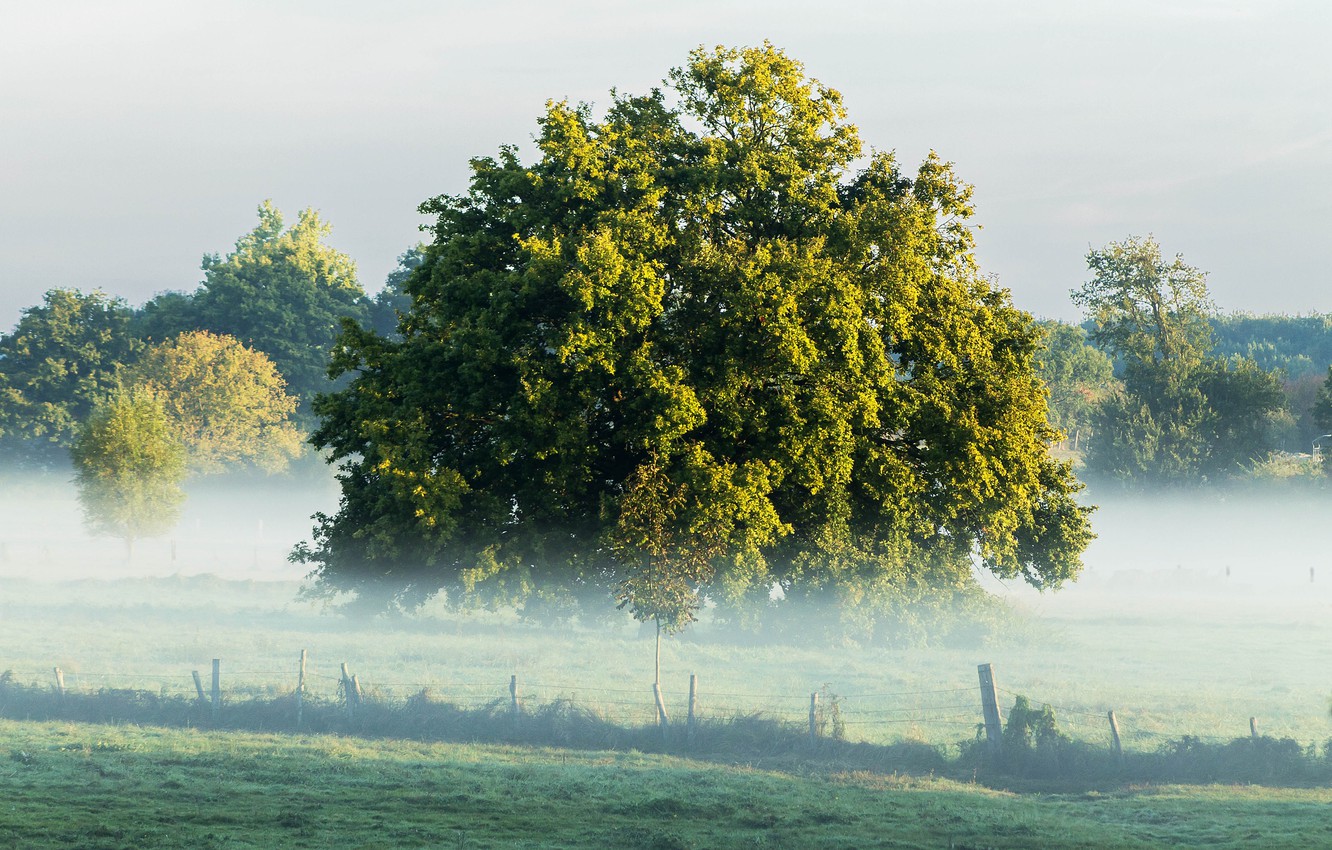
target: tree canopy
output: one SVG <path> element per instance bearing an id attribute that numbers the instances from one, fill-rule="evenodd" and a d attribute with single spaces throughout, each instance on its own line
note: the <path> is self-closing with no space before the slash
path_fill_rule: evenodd
<path id="1" fill-rule="evenodd" d="M 131 554 L 135 540 L 162 534 L 174 526 L 185 497 L 180 485 L 185 472 L 185 451 L 175 435 L 160 397 L 145 389 L 115 391 L 99 402 L 81 427 L 70 451 L 76 469 L 76 480 L 87 526 L 95 533 L 124 539 Z"/>
<path id="2" fill-rule="evenodd" d="M 6 456 L 41 465 L 63 457 L 97 400 L 115 387 L 117 368 L 134 357 L 143 346 L 132 330 L 132 311 L 124 301 L 97 290 L 87 294 L 75 289 L 53 289 L 45 293 L 42 304 L 25 309 L 15 329 L 0 337 L 0 446 Z"/>
<path id="3" fill-rule="evenodd" d="M 207 254 L 203 260 L 204 280 L 194 294 L 164 293 L 148 303 L 140 313 L 141 334 L 158 342 L 192 329 L 228 335 L 269 356 L 287 383 L 288 390 L 306 404 L 318 393 L 334 388 L 327 376 L 327 363 L 343 317 L 366 322 L 370 303 L 357 280 L 354 262 L 346 255 L 324 244 L 332 229 L 312 208 L 301 211 L 295 224 L 286 228 L 282 215 L 268 200 L 258 207 L 258 222 L 253 230 L 238 239 L 232 252 L 223 257 Z"/>
<path id="4" fill-rule="evenodd" d="M 214 473 L 250 464 L 269 472 L 280 471 L 301 451 L 301 435 L 289 420 L 298 402 L 284 391 L 284 380 L 269 357 L 229 337 L 195 330 L 150 347 L 122 377 L 126 385 L 144 388 L 160 399 L 176 436 L 187 450 L 190 468 L 199 473 Z"/>
<path id="5" fill-rule="evenodd" d="M 652 618 L 707 595 L 724 603 L 767 599 L 774 584 L 791 596 L 831 591 L 849 602 L 869 601 L 913 584 L 963 585 L 970 580 L 973 557 L 998 574 L 1051 588 L 1074 576 L 1091 533 L 1070 468 L 1049 459 L 1045 393 L 1032 365 L 1042 335 L 1034 322 L 979 272 L 972 253 L 970 189 L 934 154 L 908 175 L 890 153 L 866 153 L 836 91 L 806 76 L 801 64 L 769 46 L 696 51 L 669 78 L 670 94 L 619 95 L 599 121 L 586 106 L 553 101 L 540 120 L 537 161 L 525 166 L 513 147 L 473 160 L 470 192 L 426 201 L 435 237 L 404 288 L 412 301 L 393 340 L 345 322 L 332 371 L 353 373 L 349 386 L 315 403 L 322 422 L 313 439 L 339 463 L 342 498 L 337 515 L 319 517 L 313 544 L 293 554 L 314 565 L 324 588 L 409 603 L 443 589 L 521 594 L 549 584 L 620 588 Z M 655 524 L 669 525 L 683 592 L 655 596 L 632 581 L 662 541 Z"/>
<path id="6" fill-rule="evenodd" d="M 1123 376 L 1123 389 L 1108 396 L 1099 406 L 1095 436 L 1086 460 L 1089 471 L 1128 483 L 1197 483 L 1219 475 L 1232 474 L 1271 451 L 1277 424 L 1290 417 L 1284 412 L 1285 399 L 1279 379 L 1246 358 L 1214 357 L 1210 319 L 1215 309 L 1207 290 L 1205 273 L 1186 264 L 1179 255 L 1166 262 L 1154 238 L 1131 238 L 1088 253 L 1088 264 L 1093 278 L 1072 294 L 1074 302 L 1085 309 L 1092 328 L 1089 337 L 1115 359 Z"/>

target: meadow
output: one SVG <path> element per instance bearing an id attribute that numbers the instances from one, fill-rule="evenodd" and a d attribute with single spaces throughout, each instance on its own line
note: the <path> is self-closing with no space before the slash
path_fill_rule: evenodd
<path id="1" fill-rule="evenodd" d="M 1321 648 L 1332 640 L 1332 575 L 1315 574 L 1315 508 L 1274 506 L 1266 516 L 1247 505 L 1124 505 L 1105 508 L 1102 535 L 1082 582 L 1046 596 L 990 583 L 1009 609 L 986 628 L 896 647 L 796 637 L 761 642 L 723 632 L 707 623 L 664 644 L 663 679 L 672 718 L 683 718 L 689 674 L 698 675 L 700 721 L 748 737 L 743 747 L 721 735 L 700 751 L 657 745 L 652 735 L 651 637 L 625 617 L 591 627 L 530 625 L 507 613 L 459 614 L 436 604 L 404 620 L 350 620 L 299 598 L 301 579 L 280 557 L 292 531 L 282 525 L 286 503 L 251 506 L 262 517 L 222 516 L 203 498 L 179 539 L 142 546 L 130 564 L 112 542 L 81 539 L 75 523 L 43 537 L 14 507 L 0 531 L 0 671 L 29 694 L 52 692 L 57 666 L 72 697 L 136 691 L 168 700 L 191 701 L 196 669 L 208 680 L 212 658 L 220 659 L 224 709 L 219 725 L 200 712 L 185 724 L 98 723 L 10 711 L 0 725 L 1 844 L 26 847 L 256 846 L 671 847 L 999 847 L 1316 846 L 1329 844 L 1323 746 L 1332 733 Z M 415 699 L 479 714 L 505 710 L 513 675 L 525 717 L 565 705 L 597 733 L 510 742 L 475 726 L 460 734 L 394 734 L 328 721 L 319 730 L 274 732 L 225 718 L 252 702 L 288 706 L 302 649 L 306 652 L 309 704 L 337 712 L 341 663 L 357 676 L 369 705 L 402 706 Z M 1115 709 L 1130 767 L 1126 774 L 1035 781 L 979 769 L 967 757 L 981 718 L 976 666 L 993 663 L 1005 713 L 1019 694 L 1052 707 L 1060 729 L 1095 759 L 1110 753 L 1106 710 Z M 1269 781 L 1231 772 L 1193 784 L 1136 778 L 1163 752 L 1248 738 L 1252 717 L 1260 733 L 1310 751 L 1319 770 Z M 819 692 L 822 722 L 835 704 L 843 741 L 804 752 L 799 747 L 812 693 Z M 1241 539 L 1229 513 L 1248 518 L 1270 538 L 1267 548 Z M 1188 510 L 1213 517 L 1205 535 L 1170 532 L 1195 520 Z M 49 509 L 53 502 L 29 498 L 25 510 Z"/>

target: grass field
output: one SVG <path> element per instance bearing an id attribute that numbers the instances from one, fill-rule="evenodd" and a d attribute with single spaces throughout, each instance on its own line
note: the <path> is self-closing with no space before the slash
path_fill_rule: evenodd
<path id="1" fill-rule="evenodd" d="M 1331 790 L 1225 786 L 1131 787 L 1103 793 L 1012 793 L 945 779 L 836 771 L 780 772 L 631 752 L 583 751 L 362 740 L 329 736 L 286 736 L 0 721 L 8 758 L 0 767 L 0 845 L 28 848 L 246 848 L 382 847 L 551 848 L 990 848 L 1317 847 L 1332 844 Z"/>
<path id="2" fill-rule="evenodd" d="M 976 664 L 994 663 L 1006 710 L 1019 693 L 1054 707 L 1060 728 L 1091 752 L 1108 752 L 1107 709 L 1116 710 L 1129 756 L 1148 757 L 1189 737 L 1218 746 L 1248 733 L 1251 716 L 1262 733 L 1319 749 L 1332 734 L 1323 648 L 1332 643 L 1332 570 L 1322 572 L 1319 505 L 1254 513 L 1249 506 L 1208 504 L 1189 509 L 1220 518 L 1205 531 L 1181 537 L 1179 512 L 1146 504 L 1108 511 L 1085 579 L 1067 591 L 1044 597 L 991 583 L 1014 609 L 1000 628 L 963 640 L 893 648 L 800 639 L 760 643 L 701 628 L 666 643 L 662 663 L 669 708 L 680 719 L 690 673 L 699 675 L 701 717 L 714 722 L 755 717 L 799 732 L 813 691 L 838 708 L 848 742 L 890 746 L 873 759 L 803 758 L 779 746 L 677 756 L 649 752 L 633 735 L 617 733 L 563 747 L 358 736 L 350 726 L 325 735 L 8 719 L 0 721 L 0 847 L 923 847 L 1331 847 L 1328 788 L 1153 784 L 1137 779 L 1034 784 L 966 771 L 962 752 L 981 721 Z M 173 558 L 163 540 L 141 548 L 137 564 L 124 564 L 113 543 L 78 538 L 77 524 L 44 528 L 19 507 L 0 516 L 0 670 L 25 687 L 51 689 L 56 666 L 75 695 L 131 688 L 170 699 L 193 695 L 192 669 L 207 677 L 212 658 L 220 658 L 227 705 L 282 699 L 294 689 L 300 652 L 308 649 L 310 697 L 333 704 L 340 664 L 346 662 L 374 703 L 397 704 L 419 694 L 471 711 L 508 699 L 509 676 L 516 675 L 525 712 L 566 700 L 610 728 L 635 729 L 651 723 L 651 640 L 625 619 L 599 630 L 532 627 L 502 613 L 465 617 L 435 607 L 407 620 L 352 622 L 296 598 L 301 582 L 279 558 L 291 535 L 275 503 L 256 501 L 254 516 L 214 521 L 204 501 Z M 1246 517 L 1268 542 L 1252 541 L 1235 531 Z M 38 494 L 29 504 L 48 512 L 63 503 Z M 1130 533 L 1152 544 L 1132 549 Z"/>

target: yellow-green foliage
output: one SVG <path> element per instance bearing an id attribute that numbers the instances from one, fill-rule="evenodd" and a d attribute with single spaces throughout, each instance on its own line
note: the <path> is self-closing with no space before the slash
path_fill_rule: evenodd
<path id="1" fill-rule="evenodd" d="M 184 494 L 180 486 L 185 470 L 185 453 L 159 397 L 145 389 L 118 390 L 95 407 L 70 448 L 85 519 L 92 532 L 133 540 L 162 533 L 174 526 Z"/>
<path id="2" fill-rule="evenodd" d="M 144 388 L 160 400 L 174 431 L 188 451 L 189 464 L 195 472 L 213 473 L 249 463 L 271 472 L 280 470 L 300 452 L 302 435 L 288 419 L 297 407 L 297 399 L 284 392 L 285 382 L 270 358 L 229 336 L 195 330 L 151 347 L 122 377 L 128 385 Z"/>
<path id="3" fill-rule="evenodd" d="M 437 221 L 423 261 L 403 287 L 412 300 L 394 339 L 347 327 L 333 365 L 352 374 L 347 388 L 322 400 L 315 440 L 341 465 L 342 503 L 295 556 L 314 565 L 329 592 L 347 590 L 412 603 L 443 588 L 509 597 L 515 588 L 574 586 L 605 595 L 613 587 L 638 614 L 681 624 L 705 598 L 745 612 L 766 605 L 775 585 L 787 596 L 842 596 L 868 609 L 914 587 L 970 583 L 974 557 L 997 574 L 1052 588 L 1074 577 L 1092 534 L 1070 468 L 1049 458 L 1045 391 L 1032 366 L 1041 331 L 976 266 L 970 227 L 971 189 L 935 154 L 910 171 L 886 153 L 866 152 L 837 91 L 808 76 L 799 62 L 769 44 L 754 48 L 696 49 L 668 80 L 675 95 L 615 96 L 601 119 L 588 106 L 551 102 L 541 118 L 537 161 L 524 165 L 513 147 L 473 161 L 470 191 L 422 205 Z"/>

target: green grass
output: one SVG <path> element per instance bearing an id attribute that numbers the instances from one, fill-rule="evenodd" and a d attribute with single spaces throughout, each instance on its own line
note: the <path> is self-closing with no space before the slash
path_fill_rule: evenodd
<path id="1" fill-rule="evenodd" d="M 1261 733 L 1319 744 L 1332 735 L 1322 649 L 1332 642 L 1332 619 L 1325 617 L 1329 589 L 1316 585 L 1300 595 L 1265 597 L 1186 571 L 1148 577 L 1122 577 L 1090 592 L 1020 600 L 1027 612 L 1012 631 L 966 646 L 883 647 L 739 642 L 702 629 L 667 641 L 663 653 L 664 686 L 672 715 L 684 713 L 689 673 L 699 674 L 701 715 L 722 718 L 755 714 L 799 724 L 806 715 L 811 691 L 840 697 L 848 739 L 880 743 L 908 740 L 948 746 L 972 735 L 979 716 L 976 663 L 994 662 L 1005 706 L 1019 693 L 1055 706 L 1062 729 L 1090 745 L 1109 746 L 1106 710 L 1115 709 L 1128 750 L 1150 751 L 1185 734 L 1220 743 L 1248 733 L 1248 717 L 1256 717 Z M 310 692 L 333 698 L 340 664 L 345 660 L 371 695 L 401 701 L 427 687 L 435 696 L 473 707 L 508 698 L 509 676 L 518 674 L 520 695 L 529 707 L 568 698 L 615 723 L 634 725 L 651 721 L 651 640 L 627 620 L 603 631 L 529 627 L 504 614 L 464 617 L 433 609 L 406 621 L 354 623 L 296 600 L 296 582 L 231 582 L 209 577 L 61 583 L 7 579 L 0 593 L 0 670 L 13 670 L 16 682 L 52 684 L 52 667 L 60 666 L 71 689 L 134 688 L 175 695 L 193 694 L 192 669 L 208 678 L 212 657 L 222 658 L 223 689 L 234 699 L 281 694 L 294 689 L 300 649 L 310 650 Z"/>
<path id="2" fill-rule="evenodd" d="M 950 780 L 823 768 L 783 772 L 640 753 L 370 740 L 331 736 L 290 736 L 130 727 L 0 721 L 0 846 L 31 848 L 259 847 L 677 848 L 802 847 L 992 848 L 1309 847 L 1332 843 L 1332 822 L 1325 817 L 1332 790 L 1274 790 L 1255 787 L 1129 787 L 1111 793 L 1017 794 Z"/>
<path id="3" fill-rule="evenodd" d="M 94 699 L 103 689 L 140 689 L 163 700 L 163 716 L 143 723 L 208 725 L 203 711 L 172 718 L 167 709 L 193 694 L 192 669 L 208 677 L 211 658 L 220 657 L 228 710 L 286 705 L 302 648 L 310 650 L 311 693 L 335 716 L 338 664 L 346 660 L 376 706 L 399 705 L 428 687 L 432 699 L 471 713 L 508 698 L 509 675 L 518 674 L 525 710 L 535 718 L 552 705 L 571 705 L 593 722 L 568 724 L 549 711 L 543 736 L 506 742 L 480 726 L 454 725 L 447 734 L 398 727 L 375 739 L 350 737 L 375 730 L 326 722 L 321 735 L 276 734 L 259 722 L 213 731 L 61 721 L 0 720 L 0 847 L 924 847 L 1329 847 L 1325 758 L 1291 774 L 1256 768 L 1242 741 L 1254 715 L 1262 733 L 1319 746 L 1332 735 L 1323 653 L 1332 636 L 1327 610 L 1332 581 L 1269 590 L 1237 568 L 1235 580 L 1191 569 L 1097 576 L 1053 598 L 1011 594 L 1020 613 L 1005 630 L 966 644 L 899 647 L 738 640 L 704 627 L 666 643 L 662 664 L 671 712 L 681 718 L 689 672 L 700 675 L 700 714 L 715 725 L 741 718 L 712 749 L 686 757 L 651 752 L 651 640 L 626 620 L 602 630 L 532 628 L 503 613 L 463 618 L 435 607 L 404 621 L 351 622 L 296 600 L 297 582 L 230 581 L 207 576 L 62 582 L 9 578 L 0 583 L 0 665 L 19 684 L 47 693 L 59 665 L 74 696 Z M 1006 709 L 1018 692 L 1055 706 L 1059 723 L 1081 749 L 1072 752 L 1104 765 L 1109 738 L 1103 712 L 1115 708 L 1124 733 L 1129 770 L 1072 782 L 971 771 L 959 743 L 972 738 L 980 714 L 975 665 L 994 662 Z M 812 757 L 794 745 L 814 690 L 840 698 L 850 744 Z M 1194 735 L 1199 743 L 1168 760 L 1160 752 Z M 87 717 L 91 721 L 143 719 L 125 711 Z"/>

